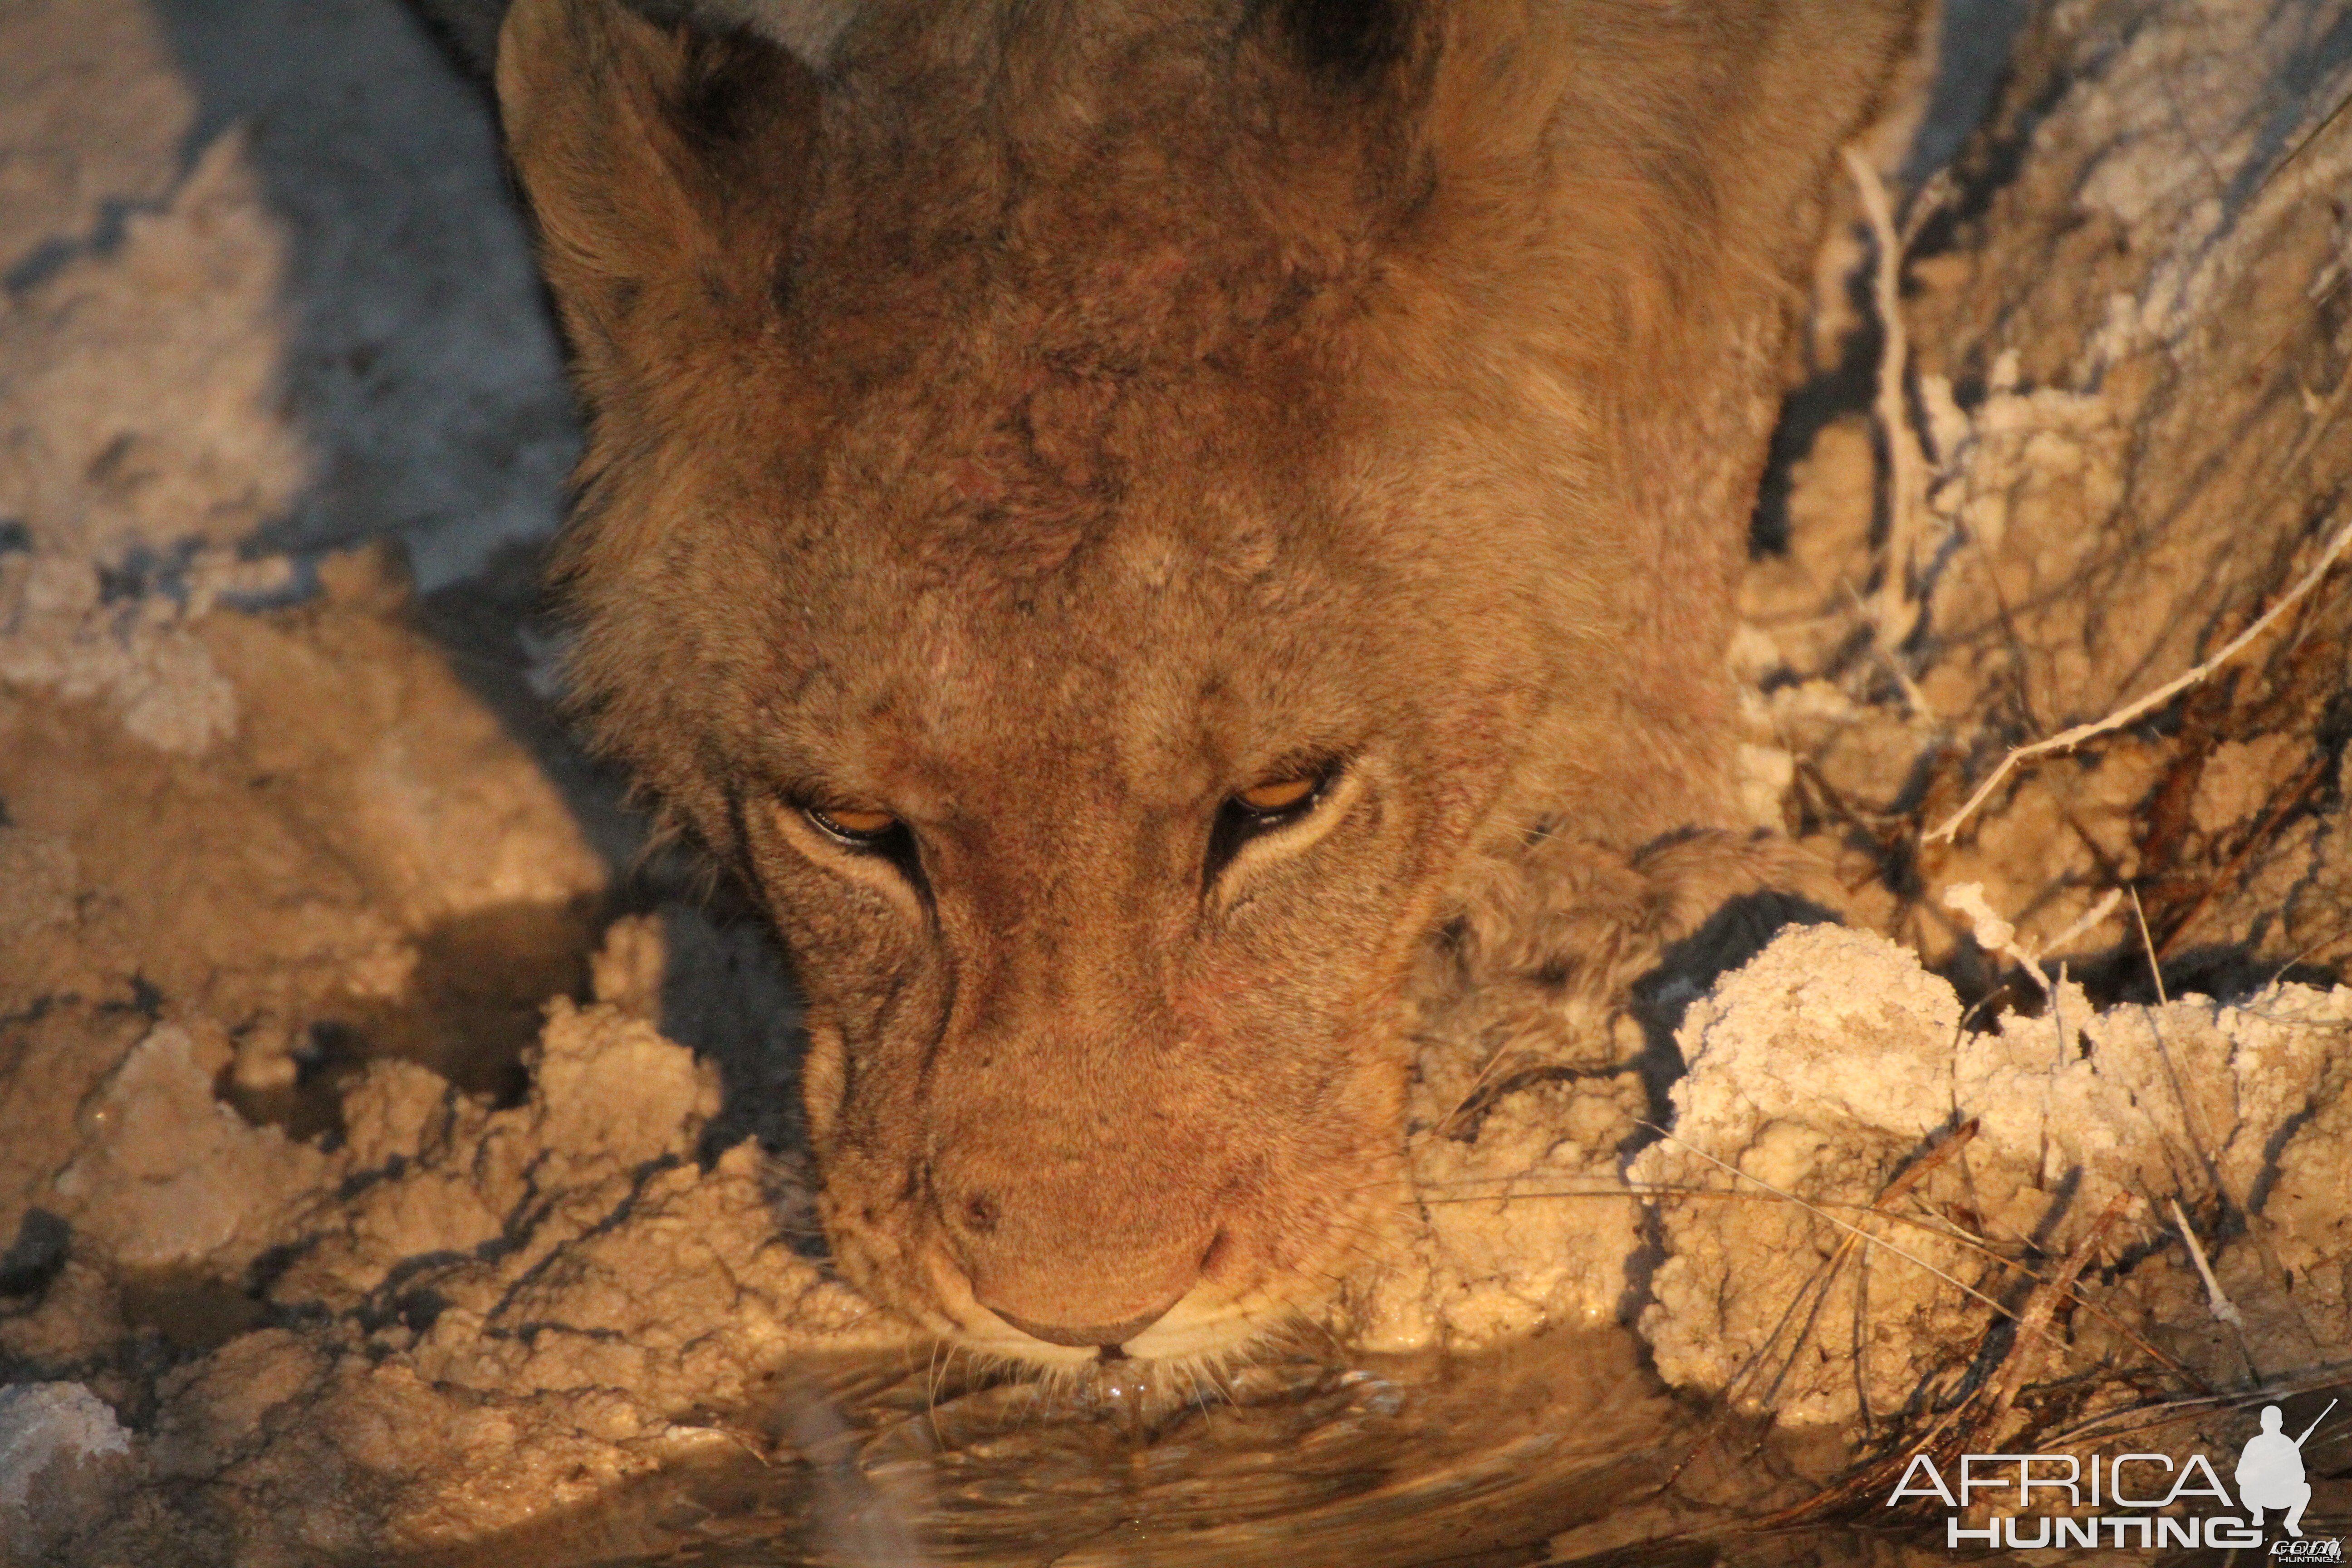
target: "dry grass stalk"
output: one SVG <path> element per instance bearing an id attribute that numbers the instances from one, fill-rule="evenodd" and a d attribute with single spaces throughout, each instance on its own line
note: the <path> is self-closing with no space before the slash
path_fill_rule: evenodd
<path id="1" fill-rule="evenodd" d="M 2008 1317 L 2009 1310 L 1997 1300 L 1911 1253 L 1829 1212 L 1824 1208 L 1790 1194 L 1698 1148 L 1650 1122 L 1643 1124 L 1667 1141 L 1731 1174 L 1736 1179 L 1750 1182 L 1776 1198 L 1795 1205 L 1862 1242 L 1893 1254 L 1942 1280 Z"/>
<path id="2" fill-rule="evenodd" d="M 2218 1412 L 2245 1409 L 2308 1393 L 2352 1384 L 2352 1361 L 2338 1361 L 2298 1373 L 2292 1377 L 2261 1382 L 2251 1386 L 2227 1392 L 2169 1397 L 2104 1411 L 2073 1426 L 2047 1434 L 2045 1440 L 2055 1446 L 2068 1446 L 2094 1439 L 2115 1441 Z"/>
<path id="3" fill-rule="evenodd" d="M 2097 1253 L 2110 1229 L 2128 1206 L 2129 1198 L 2119 1194 L 2053 1273 L 2041 1280 L 2016 1318 L 2017 1329 L 1995 1374 L 1935 1420 L 1927 1431 L 1859 1466 L 1813 1497 L 1760 1521 L 1762 1528 L 1783 1528 L 1822 1521 L 1885 1494 L 1921 1453 L 1952 1457 L 1969 1447 L 2000 1421 L 2012 1407 L 2028 1369 L 2027 1346 L 2052 1340 L 2051 1322 L 2061 1302 L 2080 1300 L 2075 1284 Z"/>
<path id="4" fill-rule="evenodd" d="M 2209 1309 L 2215 1319 L 2241 1331 L 2245 1327 L 2243 1316 L 2227 1298 L 2215 1277 L 2193 1227 L 2177 1197 L 2170 1200 L 2170 1208 L 2207 1294 Z"/>
<path id="5" fill-rule="evenodd" d="M 2318 559 L 2292 589 L 2216 654 L 2154 690 L 2094 721 L 2070 728 L 2060 734 L 2012 749 L 1963 805 L 1943 823 L 1925 836 L 1924 843 L 1948 842 L 2020 763 L 2042 755 L 2069 751 L 2101 734 L 2113 731 L 2157 710 L 2176 696 L 2204 680 L 2254 642 L 2321 582 L 2352 542 L 2352 523 L 2346 524 L 2325 547 Z"/>
<path id="6" fill-rule="evenodd" d="M 2019 1329 L 1997 1377 L 1993 1380 L 1984 1426 L 1996 1426 L 2009 1414 L 2032 1360 L 2028 1346 L 2042 1339 L 2060 1303 L 2073 1297 L 2075 1283 L 2105 1243 L 2107 1234 L 2131 1205 L 2129 1194 L 2118 1193 L 2055 1270 L 2033 1289 L 2019 1320 Z"/>

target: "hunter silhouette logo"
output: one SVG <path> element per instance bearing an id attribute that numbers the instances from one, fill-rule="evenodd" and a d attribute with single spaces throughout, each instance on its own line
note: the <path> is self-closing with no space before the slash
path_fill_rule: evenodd
<path id="1" fill-rule="evenodd" d="M 2263 1407 L 2260 1432 L 2244 1445 L 2234 1470 L 2235 1499 L 2205 1453 L 2190 1453 L 2184 1460 L 2165 1453 L 1969 1453 L 1943 1463 L 1924 1452 L 1914 1455 L 1885 1506 L 1932 1498 L 1946 1508 L 1946 1545 L 2028 1550 L 2078 1547 L 2161 1552 L 2174 1547 L 2235 1550 L 2263 1545 L 2264 1513 L 2277 1512 L 2287 1536 L 2272 1543 L 2269 1556 L 2284 1563 L 2341 1563 L 2341 1541 L 2304 1537 L 2300 1521 L 2314 1492 L 2304 1466 L 2304 1446 L 2336 1408 L 2335 1400 L 2298 1436 L 2288 1436 L 2279 1405 Z M 2235 1502 L 2247 1517 L 2228 1511 Z"/>
<path id="2" fill-rule="evenodd" d="M 2302 1447 L 2337 1403 L 2334 1399 L 2299 1436 L 2289 1438 L 2283 1430 L 2284 1412 L 2276 1404 L 2263 1407 L 2260 1432 L 2246 1443 L 2233 1475 L 2252 1528 L 2260 1528 L 2265 1510 L 2284 1509 L 2284 1526 L 2291 1537 L 2302 1538 L 2300 1521 L 2313 1491 L 2305 1471 Z"/>

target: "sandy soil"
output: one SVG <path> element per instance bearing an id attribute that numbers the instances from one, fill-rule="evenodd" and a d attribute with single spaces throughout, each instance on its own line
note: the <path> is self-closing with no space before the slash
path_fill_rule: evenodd
<path id="1" fill-rule="evenodd" d="M 0 14 L 0 1560 L 90 1563 L 369 1561 L 496 1540 L 656 1477 L 737 1456 L 852 1488 L 828 1560 L 912 1561 L 884 1477 L 953 1445 L 825 1468 L 845 1428 L 824 1398 L 771 1419 L 795 1368 L 902 1364 L 928 1354 L 825 1273 L 794 1154 L 790 987 L 758 921 L 641 839 L 614 780 L 571 750 L 550 710 L 556 641 L 531 580 L 573 438 L 549 338 L 478 101 L 389 0 L 217 7 L 135 0 L 32 0 Z M 1904 206 L 1902 457 L 1871 415 L 1889 349 L 1858 219 L 1824 257 L 1825 300 L 1762 510 L 1739 647 L 1756 812 L 1836 863 L 1849 923 L 1770 934 L 1784 909 L 1733 910 L 1612 1011 L 1562 1004 L 1532 941 L 1470 1010 L 1433 1006 L 1412 1118 L 1419 1208 L 1396 1255 L 1350 1284 L 1326 1327 L 1337 1363 L 1638 1332 L 1575 1396 L 1676 1422 L 1667 1387 L 1828 1436 L 1801 1486 L 1837 1497 L 1928 1436 L 1998 1442 L 2149 1407 L 2220 1444 L 2245 1436 L 2244 1395 L 2352 1378 L 2352 921 L 2345 747 L 2352 733 L 2352 599 L 2338 571 L 2225 668 L 2141 720 L 2021 768 L 1944 843 L 1931 837 L 2011 746 L 2103 715 L 2216 652 L 2320 559 L 2352 464 L 2346 287 L 2352 20 L 2325 3 L 2185 9 L 2060 0 L 2023 30 L 1986 129 Z M 1690 1510 L 1626 1509 L 1558 1539 L 1561 1562 L 1691 1526 Z M 1087 1429 L 1126 1393 L 1104 1387 L 1046 1417 Z M 1337 1430 L 1384 1399 L 1349 1383 L 1326 1413 Z M 1890 136 L 1883 167 L 1933 166 Z"/>

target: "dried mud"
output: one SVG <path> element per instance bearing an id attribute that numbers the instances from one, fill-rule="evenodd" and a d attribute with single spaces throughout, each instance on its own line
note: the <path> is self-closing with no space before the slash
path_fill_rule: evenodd
<path id="1" fill-rule="evenodd" d="M 1945 843 L 1932 835 L 2012 746 L 2104 715 L 2218 650 L 2306 570 L 2347 517 L 2352 15 L 2323 3 L 2188 8 L 2059 0 L 2018 35 L 1984 126 L 1903 208 L 1904 421 L 1921 480 L 1906 499 L 1870 411 L 1888 339 L 1869 306 L 1867 234 L 1843 225 L 1759 518 L 1736 657 L 1755 811 L 1836 865 L 1847 923 L 1775 931 L 1789 908 L 1731 910 L 1612 1011 L 1554 996 L 1534 952 L 1508 1028 L 1430 1033 L 1411 1107 L 1414 1210 L 1297 1352 L 1210 1392 L 1118 1376 L 1050 1392 L 939 1357 L 828 1276 L 795 1150 L 791 989 L 759 922 L 644 831 L 551 715 L 555 632 L 530 580 L 573 437 L 481 108 L 390 4 L 247 7 L 37 0 L 0 18 L 0 1560 L 81 1563 L 641 1560 L 685 1551 L 866 1563 L 919 1560 L 1288 1562 L 1309 1537 L 1371 1563 L 1517 1546 L 1560 1563 L 1631 1550 L 1821 1561 L 1902 1456 L 2139 1424 L 2232 1444 L 2253 1429 L 2245 1405 L 2352 1380 L 2352 873 L 2343 806 L 2352 722 L 2352 570 L 2337 571 L 2236 661 L 2146 718 L 2023 766 Z M 2315 1522 L 2352 1517 L 2342 1433 L 2314 1439 Z"/>

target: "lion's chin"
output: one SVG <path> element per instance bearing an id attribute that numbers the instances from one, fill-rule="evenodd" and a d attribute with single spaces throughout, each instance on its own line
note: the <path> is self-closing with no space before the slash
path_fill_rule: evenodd
<path id="1" fill-rule="evenodd" d="M 955 1343 L 980 1357 L 1028 1365 L 1049 1373 L 1075 1374 L 1107 1362 L 1182 1368 L 1207 1365 L 1221 1367 L 1245 1360 L 1297 1319 L 1297 1310 L 1286 1308 L 1248 1310 L 1237 1304 L 1186 1300 L 1107 1356 L 1102 1347 L 1065 1347 L 1042 1341 L 1011 1327 L 982 1310 L 971 1310 L 971 1321 L 957 1321 L 950 1337 Z"/>

